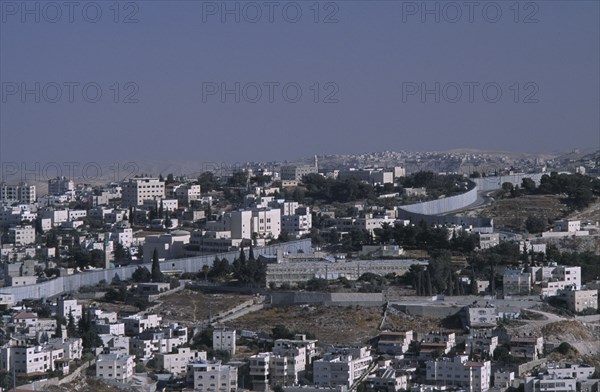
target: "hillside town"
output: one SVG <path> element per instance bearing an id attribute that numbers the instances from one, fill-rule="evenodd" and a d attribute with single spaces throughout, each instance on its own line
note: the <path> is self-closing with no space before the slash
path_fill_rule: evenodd
<path id="1" fill-rule="evenodd" d="M 600 287 L 600 181 L 597 154 L 573 160 L 536 160 L 522 167 L 514 163 L 489 169 L 431 170 L 416 167 L 388 152 L 385 164 L 366 165 L 362 157 L 322 166 L 322 156 L 298 164 L 250 165 L 227 172 L 207 171 L 195 176 L 179 174 L 137 175 L 118 182 L 87 184 L 62 175 L 37 184 L 10 180 L 0 183 L 1 264 L 0 390 L 95 391 L 151 391 L 420 392 L 449 391 L 597 392 L 600 385 L 600 318 L 598 298 Z M 550 210 L 517 207 L 531 198 L 548 200 L 561 207 Z M 503 220 L 498 207 L 510 203 L 520 209 L 516 220 Z M 444 154 L 437 167 L 450 159 Z"/>

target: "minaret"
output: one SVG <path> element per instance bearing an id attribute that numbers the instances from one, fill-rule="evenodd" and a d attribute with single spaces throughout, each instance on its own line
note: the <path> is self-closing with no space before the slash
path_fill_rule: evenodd
<path id="1" fill-rule="evenodd" d="M 108 241 L 109 237 L 105 232 L 104 241 L 104 269 L 108 270 L 109 268 L 110 270 L 110 254 L 108 251 Z"/>
<path id="2" fill-rule="evenodd" d="M 318 158 L 316 154 L 314 157 L 314 165 L 315 169 L 317 172 L 318 174 Z"/>

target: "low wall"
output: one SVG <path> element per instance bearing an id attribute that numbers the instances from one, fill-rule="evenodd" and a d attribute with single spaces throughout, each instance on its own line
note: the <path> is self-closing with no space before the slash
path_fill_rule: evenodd
<path id="1" fill-rule="evenodd" d="M 370 306 L 379 306 L 383 305 L 385 301 L 382 293 L 337 293 L 315 292 L 273 292 L 271 295 L 271 304 L 274 306 L 285 306 L 305 304 L 345 306 L 351 305 Z"/>
<path id="2" fill-rule="evenodd" d="M 15 302 L 30 298 L 45 298 L 55 296 L 67 292 L 77 292 L 81 286 L 93 286 L 104 280 L 110 283 L 116 277 L 122 280 L 130 279 L 134 271 L 141 265 L 151 270 L 151 263 L 133 265 L 106 270 L 88 271 L 58 278 L 48 281 L 32 285 L 1 288 L 0 292 L 14 295 Z M 231 262 L 240 255 L 238 251 L 194 257 L 168 260 L 160 263 L 162 271 L 176 270 L 194 273 L 199 272 L 204 265 L 212 266 L 215 257 L 226 258 Z M 276 255 L 278 250 L 282 250 L 291 254 L 303 253 L 308 254 L 312 252 L 312 244 L 310 239 L 304 239 L 253 249 L 256 257 L 260 255 L 271 256 Z"/>

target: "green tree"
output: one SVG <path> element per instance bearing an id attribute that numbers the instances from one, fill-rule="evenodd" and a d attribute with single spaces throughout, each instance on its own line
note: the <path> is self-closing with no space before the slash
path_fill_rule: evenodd
<path id="1" fill-rule="evenodd" d="M 158 254 L 158 250 L 155 248 L 153 252 L 151 272 L 152 282 L 162 282 L 163 280 L 163 275 L 160 269 L 160 266 Z"/>
<path id="2" fill-rule="evenodd" d="M 147 268 L 143 266 L 140 266 L 133 272 L 132 276 L 132 280 L 135 282 L 140 283 L 146 283 L 152 281 L 152 274 Z"/>

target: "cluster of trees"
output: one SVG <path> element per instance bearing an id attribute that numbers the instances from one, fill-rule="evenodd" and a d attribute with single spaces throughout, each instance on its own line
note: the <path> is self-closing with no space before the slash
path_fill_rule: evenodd
<path id="1" fill-rule="evenodd" d="M 595 197 L 600 195 L 600 180 L 589 176 L 578 174 L 560 174 L 553 172 L 549 175 L 543 175 L 540 181 L 540 185 L 536 186 L 535 182 L 529 178 L 524 178 L 520 187 L 515 187 L 510 183 L 504 183 L 502 187 L 504 191 L 514 197 L 530 194 L 545 194 L 558 195 L 565 194 L 567 204 L 575 208 L 582 208 L 586 207 L 593 201 Z"/>
<path id="2" fill-rule="evenodd" d="M 83 307 L 82 312 L 82 317 L 76 322 L 71 312 L 67 319 L 57 317 L 56 337 L 62 337 L 62 326 L 66 324 L 67 337 L 72 338 L 81 338 L 84 352 L 92 352 L 94 348 L 98 347 L 102 345 L 102 341 L 92 323 L 86 307 Z"/>
<path id="3" fill-rule="evenodd" d="M 344 203 L 358 200 L 369 199 L 375 199 L 377 195 L 375 189 L 372 185 L 365 183 L 355 179 L 329 179 L 317 174 L 309 174 L 303 177 L 302 181 L 306 189 L 305 196 L 314 200 L 318 200 L 328 203 L 335 203 L 333 202 Z"/>
<path id="4" fill-rule="evenodd" d="M 374 233 L 375 237 L 374 242 L 380 244 L 386 244 L 393 241 L 407 248 L 423 248 L 429 250 L 450 250 L 465 253 L 472 252 L 477 245 L 477 237 L 466 233 L 462 231 L 458 232 L 453 232 L 449 239 L 448 230 L 445 228 L 434 228 L 422 222 L 418 225 L 412 226 L 406 226 L 398 224 L 393 226 L 389 224 L 385 224 L 380 228 L 374 229 Z"/>
<path id="5" fill-rule="evenodd" d="M 417 295 L 424 295 L 429 296 L 437 294 L 442 294 L 450 296 L 455 295 L 463 295 L 473 291 L 474 287 L 468 287 L 458 278 L 458 268 L 452 264 L 449 252 L 440 252 L 432 257 L 427 267 L 418 265 L 413 265 L 407 273 L 403 277 L 404 282 L 412 285 L 415 290 Z"/>
<path id="6" fill-rule="evenodd" d="M 240 250 L 239 256 L 231 264 L 226 258 L 220 259 L 216 255 L 212 267 L 204 266 L 195 278 L 214 281 L 227 281 L 234 279 L 240 283 L 254 285 L 264 285 L 266 281 L 266 272 L 267 268 L 266 263 L 257 259 L 254 254 L 253 247 L 250 246 L 247 257 L 243 246 Z"/>
<path id="7" fill-rule="evenodd" d="M 465 192 L 465 178 L 461 175 L 451 174 L 453 175 L 439 175 L 429 171 L 422 171 L 400 178 L 399 183 L 405 188 L 426 188 L 429 197 L 436 198 L 443 195 L 447 197 Z"/>

